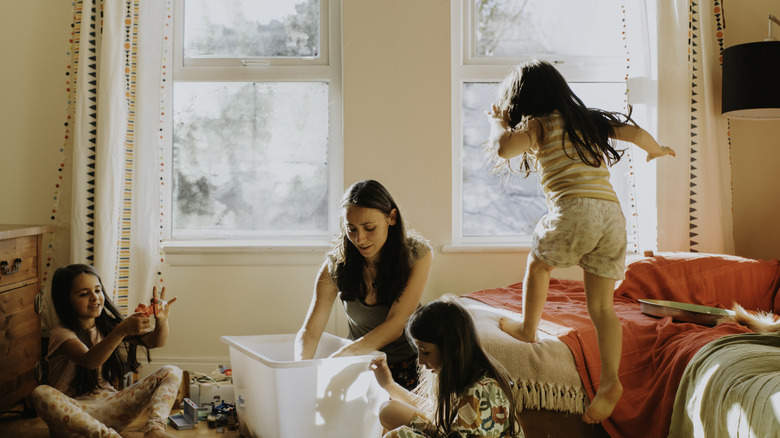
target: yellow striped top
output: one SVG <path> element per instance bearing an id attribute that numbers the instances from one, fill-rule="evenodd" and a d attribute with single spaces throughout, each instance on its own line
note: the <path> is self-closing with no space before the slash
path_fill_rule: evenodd
<path id="1" fill-rule="evenodd" d="M 619 203 L 617 196 L 609 181 L 610 174 L 605 161 L 599 168 L 590 166 L 582 161 L 570 140 L 562 141 L 565 132 L 563 116 L 556 112 L 547 117 L 536 118 L 544 126 L 544 139 L 538 148 L 532 148 L 528 152 L 538 173 L 542 188 L 545 193 L 548 206 L 554 204 L 557 200 L 573 197 L 580 197 L 602 199 Z"/>

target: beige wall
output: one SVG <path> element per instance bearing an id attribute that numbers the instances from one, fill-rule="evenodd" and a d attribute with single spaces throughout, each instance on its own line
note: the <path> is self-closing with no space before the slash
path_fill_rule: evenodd
<path id="1" fill-rule="evenodd" d="M 736 255 L 747 257 L 769 259 L 780 258 L 780 227 L 777 222 L 780 215 L 780 173 L 777 168 L 780 161 L 780 120 L 754 121 L 733 119 L 730 124 L 732 143 L 733 217 Z M 768 14 L 780 16 L 780 2 L 773 0 L 742 1 L 738 0 L 725 0 L 726 21 L 725 46 L 761 41 L 768 36 Z M 773 25 L 773 35 L 780 40 L 780 26 Z"/>
<path id="2" fill-rule="evenodd" d="M 66 86 L 65 66 L 69 44 L 67 40 L 70 32 L 71 1 L 41 1 L 5 2 L 0 20 L 0 35 L 2 39 L 0 78 L 0 178 L 0 223 L 48 223 L 54 203 L 53 196 L 58 174 L 57 169 L 62 159 L 61 148 L 63 144 L 66 101 Z"/>
<path id="3" fill-rule="evenodd" d="M 441 253 L 440 246 L 449 243 L 451 234 L 450 11 L 449 0 L 344 0 L 343 13 L 344 137 L 344 185 L 363 178 L 375 178 L 386 184 L 403 209 L 407 222 L 427 236 L 437 249 L 433 270 L 425 295 L 426 301 L 446 292 L 460 294 L 480 289 L 507 285 L 521 280 L 526 253 Z M 0 186 L 3 194 L 0 223 L 48 223 L 64 131 L 65 65 L 70 19 L 70 2 L 48 1 L 14 2 L 6 7 L 0 33 L 4 40 L 15 42 L 3 46 L 4 65 L 14 65 L 0 70 L 3 100 L 0 121 Z M 167 289 L 180 299 L 171 318 L 172 332 L 168 346 L 155 353 L 156 360 L 198 365 L 224 360 L 228 348 L 218 340 L 220 335 L 291 333 L 298 329 L 309 302 L 315 274 L 322 256 L 316 253 L 281 257 L 231 254 L 189 258 L 179 257 L 164 267 Z M 737 253 L 748 257 L 779 258 L 780 236 L 769 220 L 779 215 L 777 174 L 768 168 L 778 161 L 779 122 L 733 122 L 734 221 Z M 765 16 L 773 0 L 747 2 L 751 7 L 728 12 L 728 44 L 763 38 Z"/>

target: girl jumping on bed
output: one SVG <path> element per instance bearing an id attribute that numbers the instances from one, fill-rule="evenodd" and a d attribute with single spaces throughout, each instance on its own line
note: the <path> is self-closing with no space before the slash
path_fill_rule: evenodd
<path id="1" fill-rule="evenodd" d="M 596 330 L 602 365 L 598 390 L 582 417 L 586 423 L 598 423 L 610 416 L 623 391 L 618 375 L 622 344 L 622 328 L 614 311 L 612 298 L 615 282 L 623 278 L 627 241 L 625 220 L 617 197 L 609 181 L 608 166 L 618 161 L 623 154 L 612 145 L 612 140 L 628 141 L 645 150 L 648 160 L 676 153 L 671 148 L 659 145 L 651 135 L 639 127 L 626 115 L 587 108 L 572 91 L 561 74 L 549 63 L 536 61 L 516 67 L 506 78 L 500 87 L 497 99 L 488 114 L 492 126 L 487 148 L 493 151 L 497 171 L 515 171 L 509 167 L 509 159 L 522 155 L 521 171 L 528 175 L 532 168 L 537 172 L 546 198 L 548 212 L 536 226 L 523 284 L 523 320 L 518 322 L 503 318 L 499 323 L 503 330 L 521 341 L 534 342 L 547 294 L 552 268 L 567 267 L 577 264 L 583 269 L 588 312 Z"/>
<path id="2" fill-rule="evenodd" d="M 516 437 L 519 430 L 511 388 L 512 384 L 505 369 L 482 349 L 470 312 L 459 304 L 456 297 L 446 295 L 417 310 L 410 318 L 406 326 L 406 335 L 416 346 L 419 365 L 427 370 L 421 370 L 420 385 L 412 393 L 394 382 L 384 358 L 375 359 L 371 365 L 379 385 L 389 393 L 391 400 L 382 405 L 379 415 L 380 422 L 387 431 L 383 438 L 442 437 Z"/>
<path id="3" fill-rule="evenodd" d="M 136 312 L 125 319 L 108 297 L 97 272 L 92 266 L 76 264 L 57 269 L 52 279 L 52 301 L 60 323 L 51 330 L 47 359 L 49 363 L 49 385 L 38 386 L 32 393 L 32 399 L 37 412 L 49 427 L 51 434 L 56 437 L 121 437 L 117 431 L 125 427 L 143 412 L 147 410 L 147 420 L 143 437 L 173 437 L 165 431 L 167 419 L 181 383 L 182 371 L 174 366 L 164 366 L 149 376 L 121 391 L 114 390 L 112 383 L 129 371 L 136 372 L 140 366 L 135 357 L 138 344 L 150 348 L 164 345 L 168 335 L 168 318 L 174 298 L 165 303 L 165 287 L 159 294 L 153 289 L 151 304 L 151 316 Z M 156 321 L 151 329 L 151 317 Z"/>

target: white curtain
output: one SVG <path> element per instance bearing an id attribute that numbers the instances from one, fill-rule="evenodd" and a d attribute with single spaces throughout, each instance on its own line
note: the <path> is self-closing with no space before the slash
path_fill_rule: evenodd
<path id="1" fill-rule="evenodd" d="M 58 212 L 54 220 L 58 226 L 58 233 L 69 233 L 70 255 L 63 254 L 54 248 L 49 251 L 50 271 L 70 263 L 93 264 L 100 274 L 107 292 L 113 293 L 114 301 L 125 313 L 150 297 L 152 286 L 160 283 L 161 191 L 162 160 L 160 132 L 164 110 L 160 91 L 167 85 L 161 66 L 167 59 L 168 41 L 164 38 L 170 26 L 171 1 L 137 0 L 79 0 L 74 3 L 70 57 L 67 72 L 71 79 L 67 127 L 70 144 L 65 145 L 65 155 L 71 157 L 71 208 L 55 208 Z M 53 326 L 53 311 L 50 305 L 43 319 L 45 330 Z"/>
<path id="2" fill-rule="evenodd" d="M 658 160 L 659 250 L 733 254 L 734 247 L 731 199 L 730 149 L 727 119 L 721 115 L 721 77 L 720 54 L 723 49 L 723 14 L 721 0 L 659 2 L 659 77 L 659 139 L 662 144 L 672 146 L 678 153 L 677 158 Z"/>

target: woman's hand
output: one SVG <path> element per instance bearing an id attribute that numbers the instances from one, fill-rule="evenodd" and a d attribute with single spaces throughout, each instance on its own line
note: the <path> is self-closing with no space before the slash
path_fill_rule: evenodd
<path id="1" fill-rule="evenodd" d="M 354 351 L 353 352 L 355 344 L 353 340 L 348 343 L 335 352 L 330 355 L 329 358 L 346 357 L 359 355 L 361 354 Z"/>
<path id="2" fill-rule="evenodd" d="M 387 357 L 381 356 L 372 360 L 370 364 L 370 368 L 374 373 L 376 379 L 378 383 L 383 389 L 387 390 L 388 387 L 394 383 L 393 377 L 386 360 Z"/>

